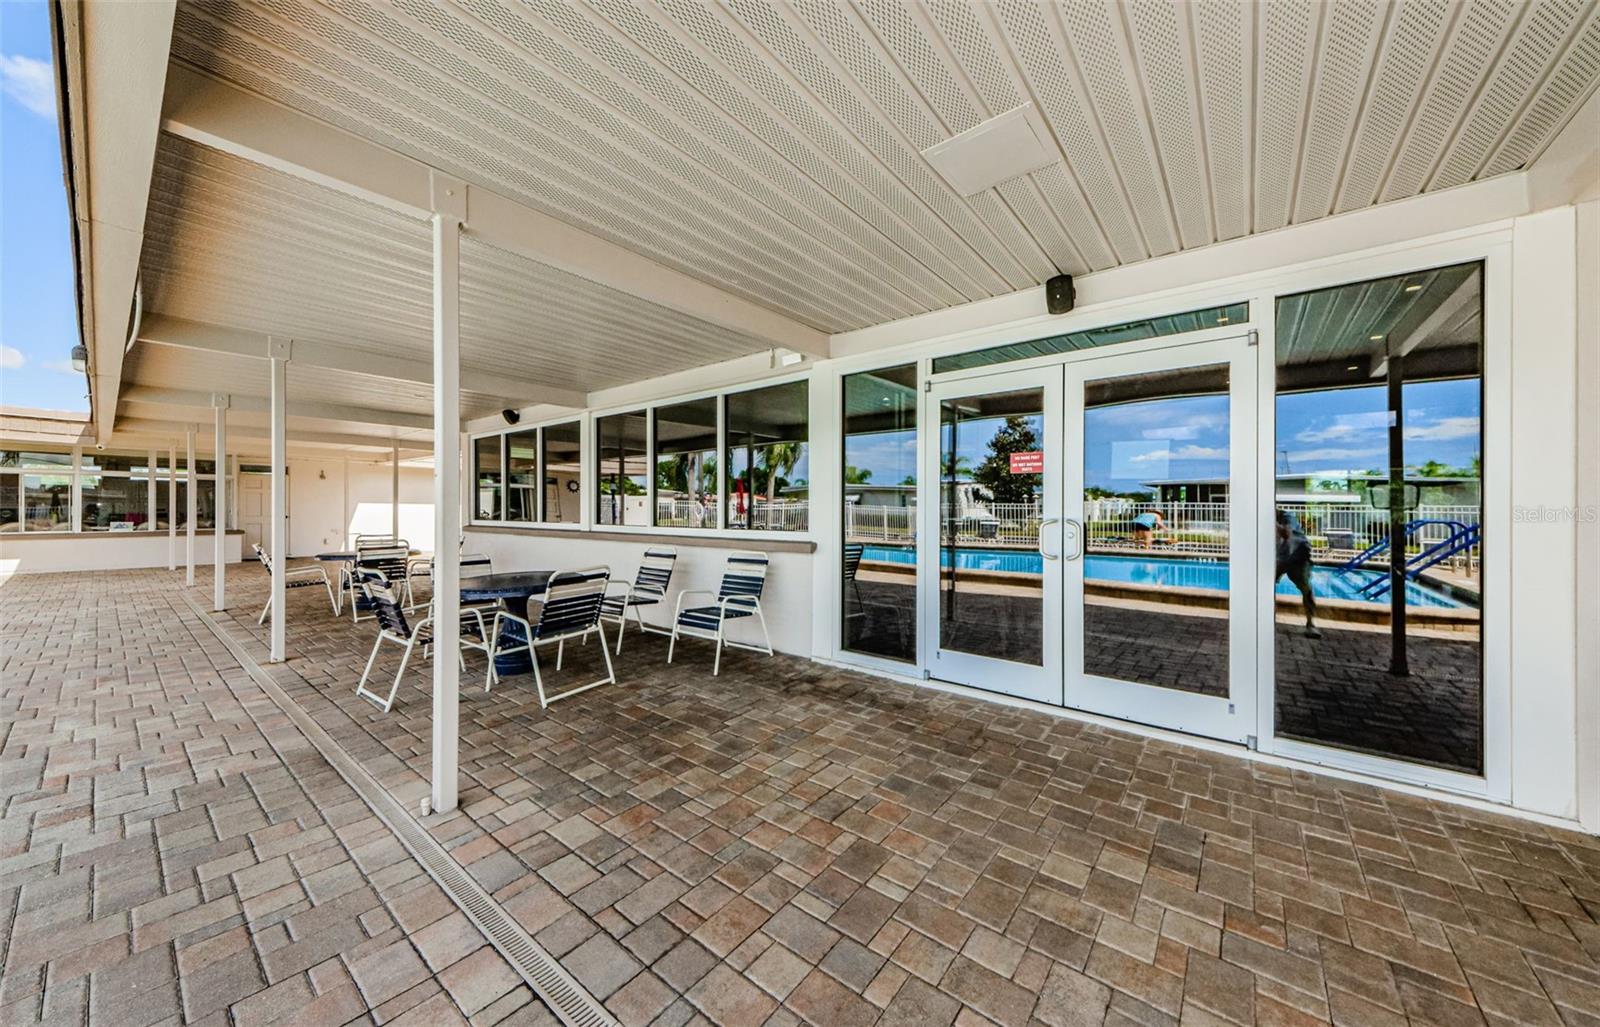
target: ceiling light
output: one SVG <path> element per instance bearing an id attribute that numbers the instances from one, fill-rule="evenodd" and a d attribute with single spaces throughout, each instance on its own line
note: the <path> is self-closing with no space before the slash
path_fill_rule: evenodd
<path id="1" fill-rule="evenodd" d="M 923 156 L 960 195 L 971 196 L 1061 160 L 1061 155 L 1048 128 L 1031 103 L 1025 104 L 986 120 L 959 134 L 922 151 Z"/>
<path id="2" fill-rule="evenodd" d="M 83 372 L 87 369 L 88 355 L 87 349 L 84 345 L 80 344 L 74 346 L 71 351 L 70 356 L 71 365 L 75 372 Z"/>
<path id="3" fill-rule="evenodd" d="M 1223 314 L 1219 314 L 1217 317 L 1217 323 L 1222 324 L 1228 323 L 1230 319 L 1227 315 Z"/>
<path id="4" fill-rule="evenodd" d="M 1380 334 L 1369 335 L 1369 341 L 1380 341 L 1385 337 Z"/>
<path id="5" fill-rule="evenodd" d="M 1405 286 L 1403 291 L 1409 293 L 1419 291 L 1423 286 L 1419 283 L 1413 283 Z"/>
<path id="6" fill-rule="evenodd" d="M 1347 371 L 1357 371 L 1360 369 L 1359 365 L 1347 365 Z"/>

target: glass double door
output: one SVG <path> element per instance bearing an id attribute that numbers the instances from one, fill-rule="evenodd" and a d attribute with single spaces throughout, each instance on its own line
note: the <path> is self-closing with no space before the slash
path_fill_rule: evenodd
<path id="1" fill-rule="evenodd" d="M 1090 358 L 936 383 L 927 392 L 924 424 L 938 427 L 925 452 L 919 594 L 929 676 L 1017 697 L 1227 740 L 1244 741 L 1255 732 L 1254 617 L 1256 587 L 1254 362 L 1247 337 Z"/>

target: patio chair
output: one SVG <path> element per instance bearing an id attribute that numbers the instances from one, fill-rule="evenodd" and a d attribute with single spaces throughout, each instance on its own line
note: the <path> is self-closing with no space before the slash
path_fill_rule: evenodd
<path id="1" fill-rule="evenodd" d="M 865 616 L 865 605 L 859 587 L 857 577 L 864 553 L 864 543 L 846 543 L 844 547 L 844 578 L 849 585 L 855 598 L 856 608 L 854 613 L 846 613 L 847 618 Z"/>
<path id="2" fill-rule="evenodd" d="M 609 592 L 602 602 L 602 618 L 618 624 L 616 651 L 620 656 L 627 611 L 632 609 L 640 632 L 648 632 L 669 635 L 669 631 L 647 625 L 642 618 L 642 607 L 664 602 L 677 559 L 676 549 L 671 547 L 654 547 L 646 550 L 634 582 L 618 581 L 609 583 L 608 589 L 617 588 L 619 592 Z"/>
<path id="3" fill-rule="evenodd" d="M 760 603 L 768 568 L 768 557 L 761 552 L 737 551 L 729 556 L 719 590 L 714 593 L 709 590 L 687 590 L 679 593 L 667 663 L 672 663 L 676 642 L 681 634 L 716 641 L 713 675 L 719 674 L 721 652 L 725 646 L 747 649 L 773 655 Z M 761 627 L 764 641 L 762 645 L 730 641 L 726 636 L 725 628 L 727 620 L 754 616 Z M 715 605 L 684 607 L 685 600 L 692 596 L 714 597 Z"/>
<path id="4" fill-rule="evenodd" d="M 361 622 L 363 612 L 372 615 L 371 602 L 359 588 L 365 570 L 381 572 L 387 582 L 403 581 L 410 552 L 409 543 L 402 539 L 383 538 L 374 541 L 367 536 L 358 536 L 355 548 L 356 558 L 353 566 L 350 570 L 353 600 L 351 604 L 353 622 Z"/>
<path id="5" fill-rule="evenodd" d="M 433 576 L 434 558 L 430 557 L 408 558 L 405 575 L 405 605 L 408 610 L 417 608 L 413 595 L 414 580 L 418 578 L 427 578 L 431 584 Z M 459 575 L 463 577 L 493 573 L 492 560 L 487 554 L 462 554 L 459 559 Z"/>
<path id="6" fill-rule="evenodd" d="M 542 709 L 549 704 L 616 680 L 609 647 L 604 632 L 601 611 L 609 579 L 609 569 L 599 567 L 581 571 L 557 573 L 549 580 L 537 621 L 533 623 L 503 608 L 496 613 L 491 645 L 497 655 L 526 651 L 529 655 Z M 556 670 L 561 669 L 565 641 L 574 638 L 585 639 L 593 631 L 598 631 L 607 672 L 604 678 L 551 695 L 546 693 L 537 654 L 537 647 L 553 644 L 557 646 Z M 502 635 L 503 625 L 519 626 L 523 636 L 506 646 Z"/>
<path id="7" fill-rule="evenodd" d="M 387 712 L 391 709 L 397 689 L 413 651 L 418 645 L 422 646 L 424 659 L 432 655 L 434 617 L 430 615 L 413 626 L 407 621 L 405 609 L 398 600 L 391 582 L 381 571 L 363 570 L 358 572 L 363 592 L 369 599 L 380 629 L 357 689 L 356 693 Z M 483 652 L 487 659 L 486 690 L 495 675 L 491 636 L 480 608 L 470 607 L 460 611 L 460 649 L 456 654 L 464 670 L 466 665 L 462 650 L 471 649 Z M 382 696 L 366 687 L 380 649 L 386 641 L 404 646 L 405 652 L 387 695 Z"/>
<path id="8" fill-rule="evenodd" d="M 285 569 L 285 585 L 287 589 L 322 586 L 326 589 L 336 616 L 338 612 L 338 602 L 334 592 L 332 583 L 321 566 Z M 252 551 L 271 577 L 272 570 L 270 558 L 259 544 L 251 544 Z M 264 623 L 271 610 L 272 598 L 269 591 L 269 597 L 258 618 L 258 625 Z"/>

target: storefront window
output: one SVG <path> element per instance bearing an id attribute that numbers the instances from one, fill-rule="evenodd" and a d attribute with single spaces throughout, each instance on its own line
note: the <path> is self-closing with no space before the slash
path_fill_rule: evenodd
<path id="1" fill-rule="evenodd" d="M 81 528 L 85 531 L 127 531 L 144 530 L 149 527 L 149 480 L 145 477 L 132 477 L 85 474 L 80 479 L 82 498 Z"/>
<path id="2" fill-rule="evenodd" d="M 730 481 L 724 498 L 727 528 L 804 532 L 808 527 L 808 382 L 800 381 L 730 394 L 726 398 L 726 447 Z"/>
<path id="3" fill-rule="evenodd" d="M 843 500 L 842 631 L 843 649 L 910 662 L 916 658 L 917 366 L 913 364 L 848 375 L 843 378 Z"/>
<path id="4" fill-rule="evenodd" d="M 506 434 L 507 462 L 506 520 L 513 522 L 531 522 L 537 520 L 538 482 L 537 457 L 537 429 L 528 429 Z"/>
<path id="5" fill-rule="evenodd" d="M 20 478 L 13 474 L 0 474 L 0 532 L 17 532 L 21 527 Z"/>
<path id="6" fill-rule="evenodd" d="M 1283 297 L 1277 301 L 1275 656 L 1276 731 L 1281 736 L 1480 775 L 1483 771 L 1482 634 L 1484 540 L 1482 536 L 1482 265 L 1473 263 Z"/>
<path id="7" fill-rule="evenodd" d="M 579 422 L 574 421 L 541 428 L 544 484 L 542 520 L 547 523 L 576 523 L 580 521 L 581 441 L 581 428 Z"/>
<path id="8" fill-rule="evenodd" d="M 647 436 L 648 422 L 645 413 L 641 411 L 601 417 L 595 421 L 598 477 L 596 523 L 602 525 L 631 525 L 648 526 L 651 522 L 648 500 Z"/>
<path id="9" fill-rule="evenodd" d="M 503 484 L 501 453 L 502 435 L 479 437 L 474 443 L 473 480 L 473 516 L 476 521 L 496 521 L 501 519 L 502 488 Z"/>
<path id="10" fill-rule="evenodd" d="M 717 403 L 714 396 L 655 409 L 656 526 L 711 528 L 716 527 L 717 477 Z"/>
<path id="11" fill-rule="evenodd" d="M 24 531 L 65 531 L 71 529 L 72 477 L 70 473 L 65 475 L 40 475 L 30 474 L 22 476 L 24 499 Z"/>

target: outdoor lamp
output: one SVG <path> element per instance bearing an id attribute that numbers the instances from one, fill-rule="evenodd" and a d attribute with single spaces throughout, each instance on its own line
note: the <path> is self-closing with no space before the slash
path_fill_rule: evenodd
<path id="1" fill-rule="evenodd" d="M 88 352 L 86 346 L 79 344 L 73 347 L 70 355 L 71 365 L 74 370 L 78 372 L 83 372 L 87 369 Z"/>

